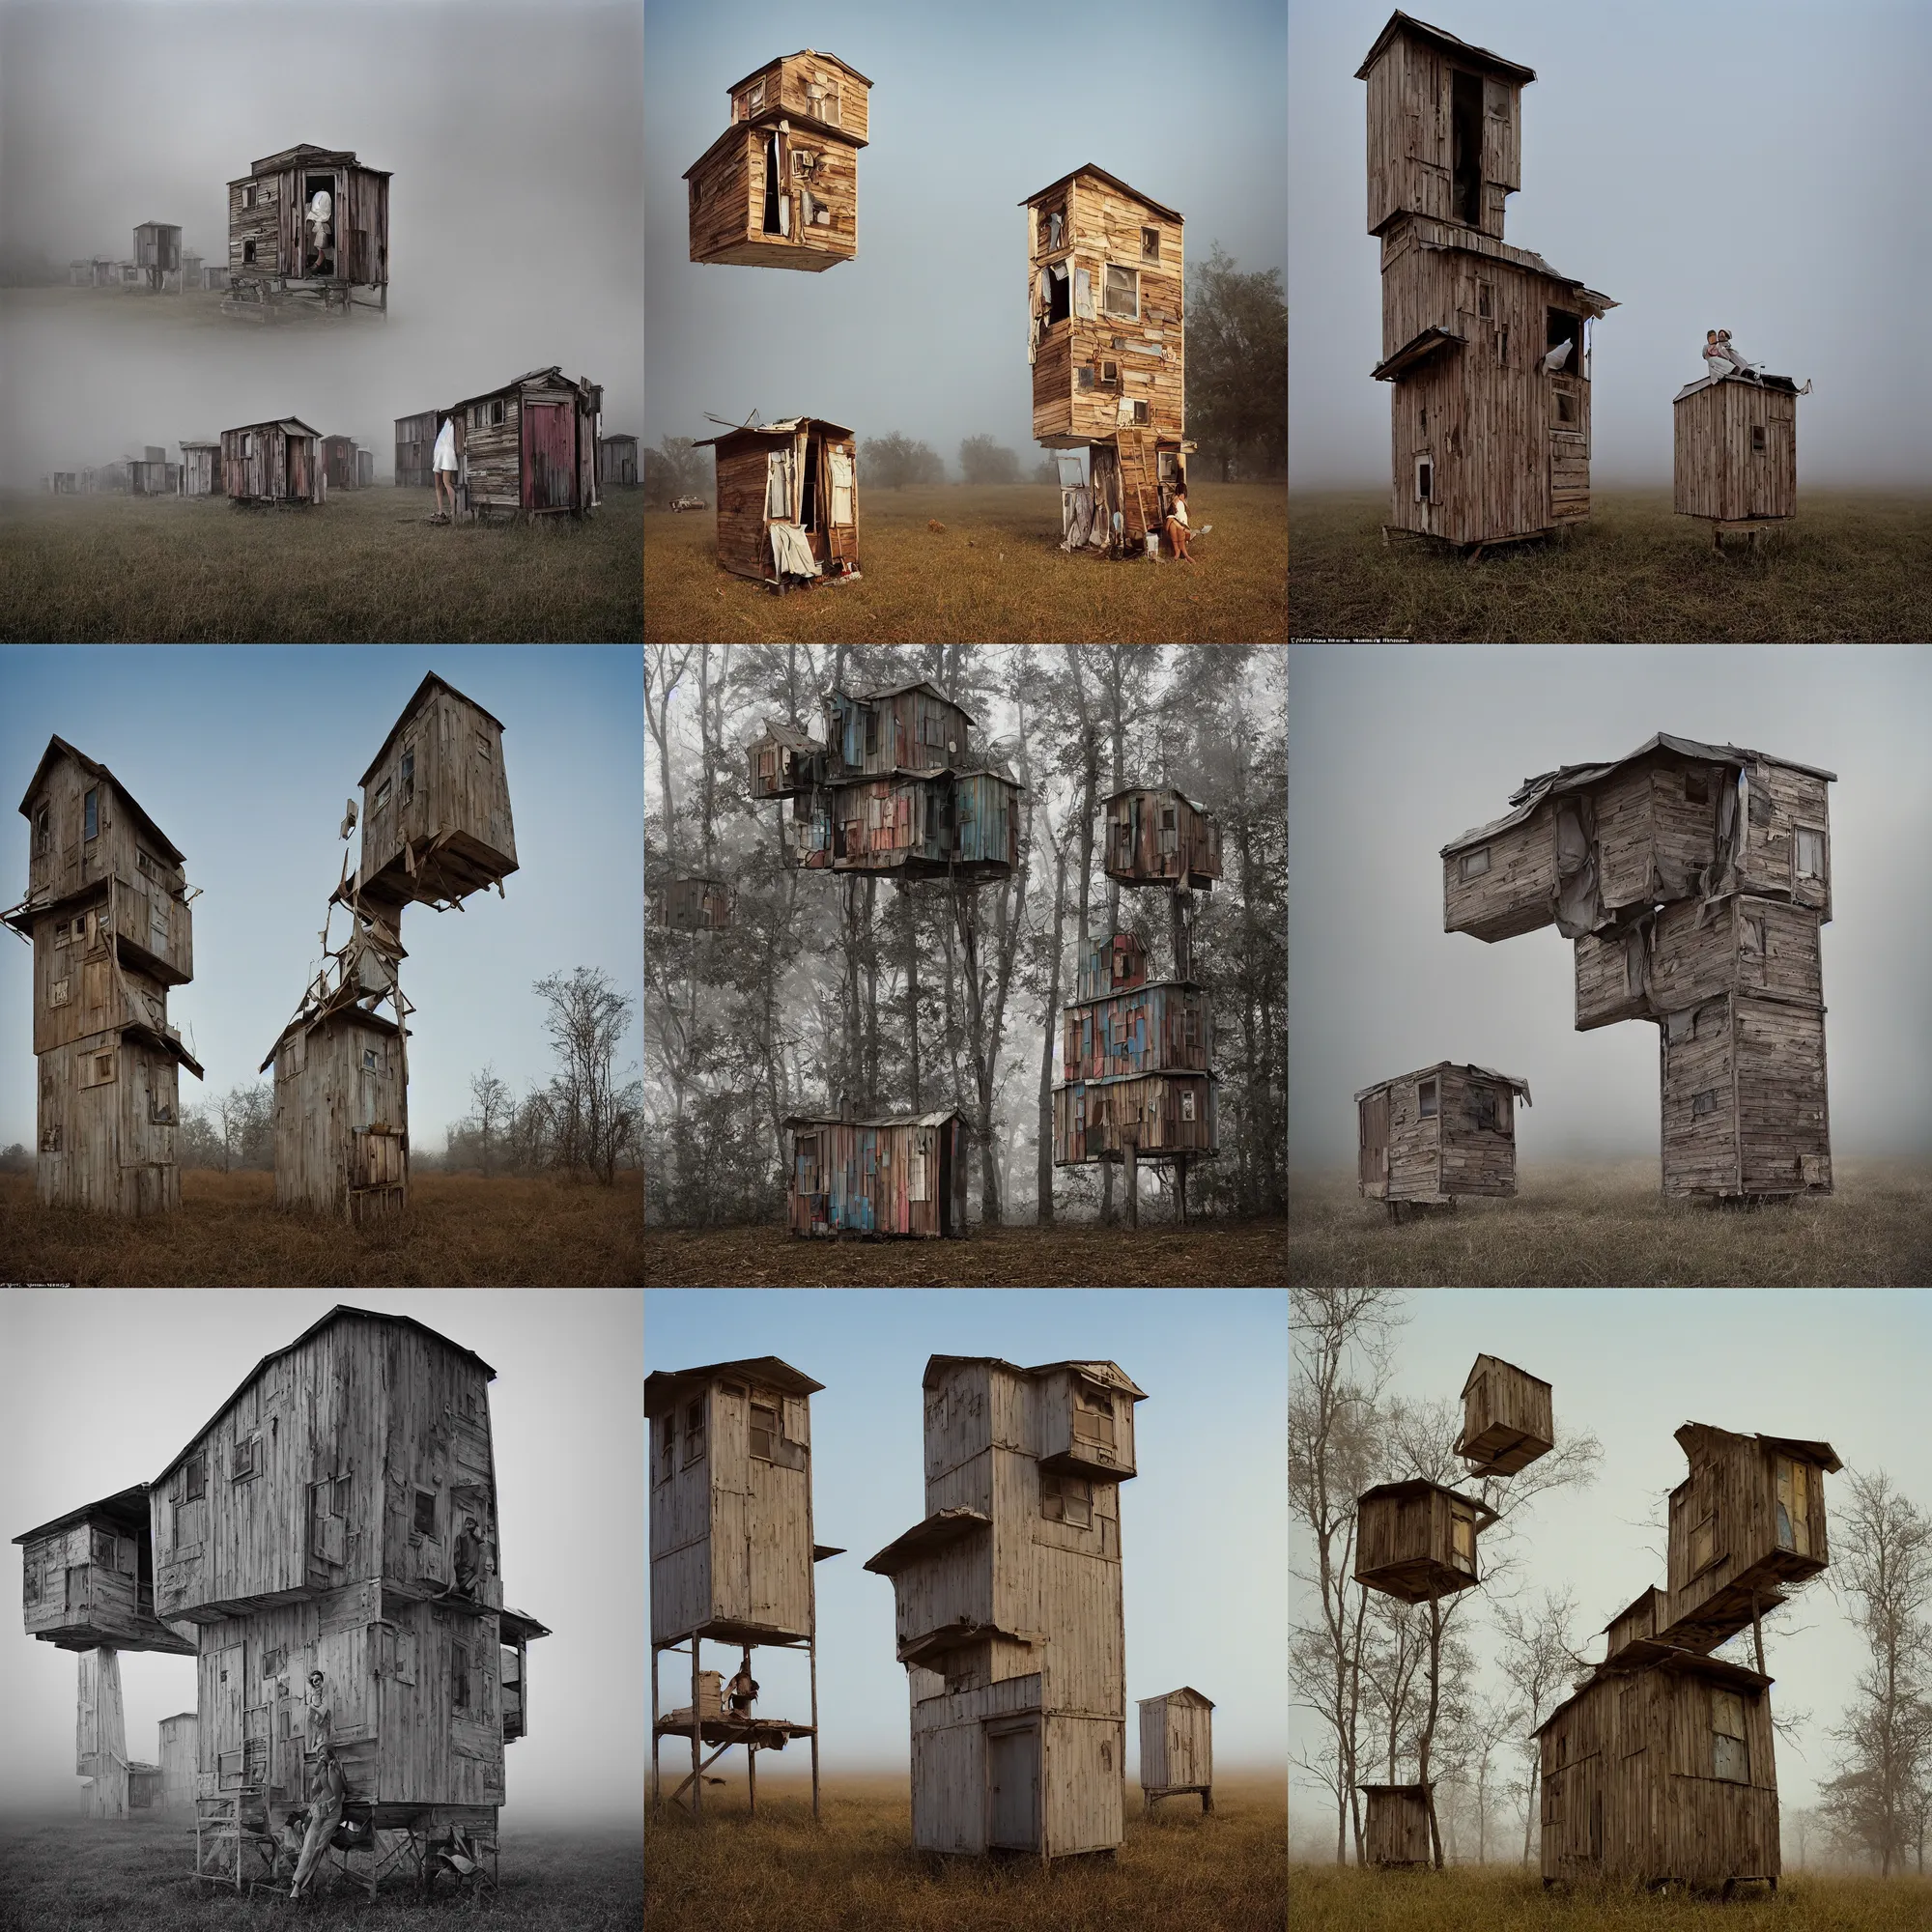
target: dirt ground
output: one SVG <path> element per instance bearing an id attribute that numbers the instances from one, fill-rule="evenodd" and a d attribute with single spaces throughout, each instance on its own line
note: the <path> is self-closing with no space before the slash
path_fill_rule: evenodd
<path id="1" fill-rule="evenodd" d="M 1208 1221 L 1132 1229 L 1084 1225 L 978 1229 L 965 1240 L 807 1239 L 768 1226 L 691 1231 L 647 1228 L 643 1236 L 643 1283 L 648 1286 L 1103 1287 L 1281 1287 L 1288 1279 L 1288 1224 L 1285 1220 Z"/>

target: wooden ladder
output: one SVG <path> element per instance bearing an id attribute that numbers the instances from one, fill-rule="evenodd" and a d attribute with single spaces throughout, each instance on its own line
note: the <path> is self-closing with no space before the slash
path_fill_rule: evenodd
<path id="1" fill-rule="evenodd" d="M 1115 442 L 1121 484 L 1122 512 L 1126 510 L 1128 487 L 1131 483 L 1139 529 L 1127 522 L 1124 533 L 1133 541 L 1141 541 L 1149 529 L 1156 526 L 1148 521 L 1146 455 L 1141 439 L 1137 435 L 1129 441 L 1124 433 L 1117 427 Z"/>

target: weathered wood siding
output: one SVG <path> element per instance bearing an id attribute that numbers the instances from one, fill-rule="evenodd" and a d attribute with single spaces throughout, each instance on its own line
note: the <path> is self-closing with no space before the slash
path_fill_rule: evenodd
<path id="1" fill-rule="evenodd" d="M 745 122 L 753 117 L 806 116 L 837 128 L 857 141 L 868 140 L 868 86 L 838 63 L 808 52 L 776 59 L 728 93 L 733 122 Z"/>
<path id="2" fill-rule="evenodd" d="M 781 130 L 773 122 L 730 128 L 688 173 L 691 261 L 819 271 L 857 255 L 857 149 L 848 141 L 822 129 L 795 127 Z M 766 190 L 776 145 L 779 193 L 785 205 L 784 231 L 765 229 Z M 805 220 L 809 197 L 813 219 Z"/>
<path id="3" fill-rule="evenodd" d="M 1830 884 L 1831 859 L 1827 780 L 1767 760 L 1751 768 L 1747 838 L 1739 865 L 1740 889 L 1756 895 L 1782 897 L 1818 910 L 1826 923 L 1833 916 Z M 1819 831 L 1825 838 L 1825 878 L 1798 876 L 1795 832 L 1801 826 Z"/>
<path id="4" fill-rule="evenodd" d="M 1134 1473 L 1134 1402 L 1126 1393 L 1068 1367 L 1031 1379 L 1029 1405 L 1031 1427 L 1030 1454 L 1050 1466 L 1085 1473 L 1112 1485 Z"/>
<path id="5" fill-rule="evenodd" d="M 1793 394 L 1742 380 L 1727 380 L 1674 401 L 1674 509 L 1679 513 L 1720 521 L 1788 518 L 1796 514 L 1795 421 L 1797 398 Z"/>
<path id="6" fill-rule="evenodd" d="M 1520 83 L 1472 66 L 1462 69 L 1452 51 L 1398 33 L 1366 76 L 1368 123 L 1368 231 L 1377 235 L 1398 213 L 1412 213 L 1446 220 L 1453 218 L 1454 142 L 1452 109 L 1455 72 L 1462 70 L 1476 79 L 1483 92 L 1480 229 L 1498 239 L 1503 233 L 1505 195 L 1520 186 Z"/>
<path id="7" fill-rule="evenodd" d="M 1466 932 L 1489 943 L 1517 936 L 1554 923 L 1559 880 L 1551 804 L 1546 799 L 1524 820 L 1479 844 L 1463 846 L 1443 856 L 1444 931 Z M 1487 851 L 1488 868 L 1465 877 L 1465 863 Z"/>
<path id="8" fill-rule="evenodd" d="M 182 444 L 181 494 L 189 497 L 218 495 L 223 492 L 218 444 Z"/>
<path id="9" fill-rule="evenodd" d="M 1664 1192 L 1831 1192 L 1829 1108 L 1823 1010 L 1735 992 L 1695 1007 L 1692 1017 L 1668 1015 L 1662 1030 Z M 1711 1094 L 1714 1102 L 1698 1115 L 1694 1097 Z"/>
<path id="10" fill-rule="evenodd" d="M 1387 1111 L 1381 1198 L 1392 1200 L 1424 1198 L 1441 1200 L 1441 1121 L 1438 1098 L 1436 1115 L 1425 1118 L 1420 1113 L 1419 1080 L 1411 1079 L 1391 1084 L 1386 1094 Z"/>
<path id="11" fill-rule="evenodd" d="M 843 1232 L 933 1237 L 966 1234 L 964 1123 L 957 1119 L 940 1124 L 875 1126 L 835 1121 L 794 1129 L 787 1204 L 787 1224 L 793 1234 L 834 1236 Z M 815 1151 L 799 1150 L 799 1139 L 816 1140 Z"/>
<path id="12" fill-rule="evenodd" d="M 653 1643 L 674 1641 L 708 1623 L 712 1592 L 710 1432 L 707 1425 L 701 1436 L 704 1454 L 692 1455 L 692 1439 L 680 1426 L 687 1410 L 696 1405 L 708 1422 L 711 1402 L 709 1390 L 688 1396 L 673 1413 L 653 1419 L 650 1570 L 651 1630 Z M 667 1462 L 667 1439 L 670 1447 L 670 1462 Z"/>
<path id="13" fill-rule="evenodd" d="M 1441 1070 L 1438 1123 L 1441 1156 L 1439 1184 L 1441 1193 L 1513 1197 L 1516 1191 L 1516 1143 L 1514 1133 L 1514 1094 L 1507 1082 L 1490 1081 L 1454 1065 Z M 1477 1107 L 1484 1096 L 1492 1110 L 1493 1127 L 1482 1125 Z"/>
<path id="14" fill-rule="evenodd" d="M 406 1204 L 408 1174 L 407 1062 L 404 1044 L 392 1023 L 350 1007 L 310 1031 L 293 1030 L 277 1044 L 274 1073 L 276 1205 L 362 1219 L 398 1210 Z"/>
<path id="15" fill-rule="evenodd" d="M 480 870 L 508 872 L 517 868 L 514 828 L 502 745 L 502 727 L 473 703 L 446 688 L 433 685 L 399 722 L 364 781 L 359 873 L 365 887 L 384 872 L 409 871 L 402 855 L 406 841 L 418 849 L 439 838 L 455 842 L 458 855 Z"/>
<path id="16" fill-rule="evenodd" d="M 1419 1787 L 1365 1787 L 1367 1803 L 1364 1824 L 1363 1860 L 1372 1866 L 1429 1865 L 1433 1857 L 1426 1793 Z"/>
<path id="17" fill-rule="evenodd" d="M 89 1208 L 125 1217 L 174 1210 L 181 1204 L 173 1127 L 178 1117 L 177 1066 L 173 1057 L 111 1029 L 51 1049 L 39 1057 L 39 1151 L 36 1196 L 41 1205 Z M 105 977 L 110 965 L 104 957 L 95 963 Z"/>
<path id="18" fill-rule="evenodd" d="M 62 1648 L 87 1644 L 116 1646 L 125 1639 L 133 1648 L 155 1634 L 152 1617 L 142 1612 L 137 1539 L 106 1520 L 79 1523 L 24 1545 L 22 1565 L 25 1634 L 32 1636 L 61 1633 Z"/>
<path id="19" fill-rule="evenodd" d="M 394 484 L 399 487 L 434 487 L 432 465 L 436 439 L 440 428 L 439 412 L 435 410 L 395 419 Z"/>
<path id="20" fill-rule="evenodd" d="M 970 717 L 960 706 L 916 687 L 885 697 L 867 698 L 835 691 L 825 698 L 826 737 L 830 754 L 826 776 L 834 780 L 849 775 L 885 776 L 900 769 L 925 770 L 962 764 L 969 754 L 972 727 Z"/>
<path id="21" fill-rule="evenodd" d="M 1185 1790 L 1212 1786 L 1211 1709 L 1179 1692 L 1140 1702 L 1140 1782 L 1144 1791 Z"/>
<path id="22" fill-rule="evenodd" d="M 1670 1494 L 1666 1560 L 1670 1623 L 1692 1616 L 1721 1592 L 1736 1585 L 1761 1584 L 1768 1592 L 1781 1581 L 1802 1579 L 1817 1573 L 1829 1560 L 1822 1467 L 1750 1437 L 1710 1429 L 1687 1477 Z M 1776 1461 L 1780 1455 L 1805 1473 L 1808 1550 L 1780 1546 L 1776 1516 Z M 1696 1533 L 1706 1520 L 1711 1524 L 1708 1562 Z"/>
<path id="23" fill-rule="evenodd" d="M 1554 1445 L 1551 1385 L 1492 1355 L 1479 1355 L 1463 1394 L 1463 1431 L 1459 1448 L 1462 1455 L 1494 1462 L 1498 1473 L 1513 1473 Z"/>
<path id="24" fill-rule="evenodd" d="M 1212 815 L 1199 810 L 1176 793 L 1151 789 L 1128 792 L 1112 798 L 1106 804 L 1104 865 L 1107 875 L 1125 883 L 1175 882 L 1202 888 L 1221 874 L 1220 827 Z"/>
<path id="25" fill-rule="evenodd" d="M 1612 1658 L 1630 1642 L 1658 1636 L 1669 1624 L 1669 1594 L 1667 1590 L 1653 1587 L 1608 1626 L 1606 1633 L 1606 1658 Z"/>
<path id="26" fill-rule="evenodd" d="M 47 769 L 40 786 L 27 803 L 30 848 L 28 891 L 32 897 L 58 900 L 113 877 L 138 878 L 137 854 L 144 854 L 173 884 L 182 880 L 179 865 L 156 847 L 138 812 L 127 806 L 114 781 L 90 775 L 71 757 L 61 753 Z M 87 837 L 85 800 L 91 791 L 96 797 L 96 833 Z M 43 807 L 48 811 L 48 833 L 43 846 L 33 827 Z"/>
<path id="27" fill-rule="evenodd" d="M 1372 1496 L 1358 1504 L 1355 1577 L 1409 1601 L 1420 1601 L 1439 1590 L 1453 1590 L 1480 1580 L 1474 1543 L 1478 1524 L 1472 1523 L 1467 1562 L 1455 1553 L 1452 1533 L 1452 1501 L 1438 1491 L 1430 1490 L 1410 1496 Z"/>
<path id="28" fill-rule="evenodd" d="M 1660 1030 L 1662 1180 L 1664 1193 L 1736 1191 L 1739 1182 L 1734 1044 L 1728 998 L 1720 998 L 1700 1005 L 1688 1016 L 1671 1016 Z M 1700 1112 L 1695 1104 L 1698 1094 L 1711 1094 L 1713 1102 Z"/>
<path id="29" fill-rule="evenodd" d="M 182 1714 L 159 1720 L 159 1751 L 161 1781 L 161 1808 L 168 1813 L 187 1813 L 193 1810 L 198 1750 L 198 1718 L 193 1714 Z"/>
<path id="30" fill-rule="evenodd" d="M 722 442 L 715 448 L 718 561 L 733 574 L 763 580 L 771 579 L 774 568 L 766 536 L 767 523 L 764 514 L 767 475 L 767 439 L 746 437 Z"/>
<path id="31" fill-rule="evenodd" d="M 1814 910 L 1779 901 L 1730 894 L 1708 908 L 1700 898 L 1668 903 L 1658 914 L 1647 937 L 1624 934 L 1585 935 L 1577 941 L 1577 1022 L 1579 1030 L 1622 1019 L 1679 1012 L 1728 991 L 1757 992 L 1812 1006 L 1823 1003 L 1818 915 Z"/>
<path id="32" fill-rule="evenodd" d="M 1077 1080 L 1054 1089 L 1056 1164 L 1074 1164 L 1123 1153 L 1127 1131 L 1137 1132 L 1138 1157 L 1184 1152 L 1206 1154 L 1218 1151 L 1216 1082 L 1209 1073 L 1172 1071 L 1096 1081 Z"/>

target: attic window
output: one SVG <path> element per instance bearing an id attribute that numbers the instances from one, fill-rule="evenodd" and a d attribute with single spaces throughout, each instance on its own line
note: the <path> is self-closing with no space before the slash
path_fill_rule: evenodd
<path id="1" fill-rule="evenodd" d="M 98 788 L 91 788 L 86 792 L 84 800 L 84 838 L 91 840 L 97 837 L 99 828 L 98 802 Z"/>
<path id="2" fill-rule="evenodd" d="M 243 185 L 242 191 L 242 205 L 244 209 L 256 206 L 257 200 L 257 186 L 251 183 Z"/>
<path id="3" fill-rule="evenodd" d="M 1491 865 L 1491 847 L 1485 846 L 1463 854 L 1460 863 L 1460 876 L 1464 881 L 1484 875 L 1489 871 Z"/>
<path id="4" fill-rule="evenodd" d="M 1048 1520 L 1063 1521 L 1077 1527 L 1090 1527 L 1092 1522 L 1091 1486 L 1085 1479 L 1042 1473 L 1040 1479 L 1040 1509 L 1042 1518 Z"/>
<path id="5" fill-rule="evenodd" d="M 371 808 L 372 811 L 381 811 L 386 805 L 390 796 L 391 787 L 389 780 L 384 779 L 378 788 Z"/>
<path id="6" fill-rule="evenodd" d="M 753 1402 L 751 1406 L 750 1425 L 750 1453 L 753 1458 L 769 1462 L 773 1461 L 773 1447 L 780 1435 L 778 1409 L 774 1404 Z"/>
<path id="7" fill-rule="evenodd" d="M 1047 307 L 1045 322 L 1048 327 L 1069 319 L 1071 284 L 1067 263 L 1058 262 L 1049 265 L 1046 270 L 1047 294 Z"/>
<path id="8" fill-rule="evenodd" d="M 1106 266 L 1102 305 L 1104 313 L 1130 319 L 1139 319 L 1137 270 L 1110 265 Z"/>
<path id="9" fill-rule="evenodd" d="M 1700 1091 L 1693 1095 L 1693 1117 L 1714 1113 L 1717 1108 L 1717 1097 L 1716 1089 Z"/>
<path id="10" fill-rule="evenodd" d="M 33 850 L 36 857 L 47 853 L 51 847 L 50 821 L 50 807 L 43 803 L 36 810 L 34 821 L 34 838 Z"/>
<path id="11" fill-rule="evenodd" d="M 180 1501 L 191 1502 L 202 1498 L 205 1492 L 205 1477 L 206 1467 L 205 1457 L 200 1451 L 186 1459 L 181 1489 Z"/>
<path id="12" fill-rule="evenodd" d="M 1796 877 L 1823 879 L 1825 875 L 1825 839 L 1821 830 L 1801 827 L 1796 829 L 1794 842 L 1794 865 Z"/>
<path id="13" fill-rule="evenodd" d="M 747 115 L 754 114 L 762 110 L 765 98 L 765 82 L 761 79 L 753 84 L 747 92 L 744 98 Z"/>
<path id="14" fill-rule="evenodd" d="M 686 1413 L 684 1463 L 687 1467 L 704 1455 L 704 1435 L 705 1427 L 704 1401 L 701 1397 L 688 1406 Z"/>
<path id="15" fill-rule="evenodd" d="M 1145 227 L 1141 228 L 1141 261 L 1147 264 L 1158 264 L 1160 259 L 1160 235 L 1158 227 Z"/>
<path id="16" fill-rule="evenodd" d="M 1709 786 L 1707 775 L 1701 773 L 1686 772 L 1683 777 L 1685 802 L 1703 804 L 1709 803 Z"/>
<path id="17" fill-rule="evenodd" d="M 1439 1089 L 1437 1080 L 1433 1077 L 1418 1084 L 1418 1118 L 1423 1119 L 1436 1118 L 1438 1112 Z"/>
<path id="18" fill-rule="evenodd" d="M 1712 1687 L 1713 1776 L 1717 1778 L 1743 1783 L 1749 1783 L 1743 1699 L 1739 1693 Z"/>
<path id="19" fill-rule="evenodd" d="M 1767 431 L 1765 425 L 1752 425 L 1750 432 L 1750 445 L 1752 453 L 1765 453 L 1767 448 Z"/>

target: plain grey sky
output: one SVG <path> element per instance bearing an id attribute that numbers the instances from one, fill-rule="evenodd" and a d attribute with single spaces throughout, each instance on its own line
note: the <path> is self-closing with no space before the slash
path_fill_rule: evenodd
<path id="1" fill-rule="evenodd" d="M 346 851 L 337 830 L 359 779 L 426 673 L 433 671 L 499 719 L 519 862 L 502 890 L 469 897 L 460 913 L 412 904 L 403 916 L 402 991 L 417 1007 L 409 1023 L 411 1130 L 416 1148 L 440 1152 L 447 1125 L 471 1112 L 467 1082 L 488 1061 L 518 1094 L 554 1070 L 534 980 L 581 964 L 601 968 L 635 1006 L 619 1062 L 640 1058 L 636 1022 L 642 974 L 638 877 L 641 656 L 637 646 L 10 646 L 0 649 L 0 883 L 7 906 L 25 896 L 29 829 L 16 810 L 53 733 L 110 769 L 185 857 L 186 880 L 203 891 L 193 905 L 195 980 L 169 992 L 169 1020 L 190 1037 L 207 1080 L 181 1073 L 182 1104 L 201 1105 L 256 1073 L 322 962 L 320 934 Z M 0 1146 L 36 1141 L 30 945 L 0 930 Z M 348 936 L 340 907 L 328 926 L 332 947 Z M 360 828 L 350 838 L 351 867 L 360 855 Z"/>
<path id="2" fill-rule="evenodd" d="M 1537 71 L 1522 93 L 1522 188 L 1508 197 L 1504 238 L 1619 301 L 1593 328 L 1593 476 L 1599 483 L 1668 483 L 1674 393 L 1705 373 L 1699 353 L 1707 327 L 1728 327 L 1747 358 L 1816 386 L 1797 407 L 1800 484 L 1922 487 L 1932 482 L 1924 394 L 1897 384 L 1887 348 L 1893 319 L 1923 315 L 1932 287 L 1921 129 L 1923 85 L 1932 57 L 1932 12 L 1885 0 L 1763 0 L 1745 9 L 1631 0 L 1607 10 L 1526 0 L 1432 0 L 1405 11 Z M 1295 324 L 1290 372 L 1290 473 L 1299 488 L 1386 483 L 1390 403 L 1369 373 L 1380 356 L 1379 243 L 1366 232 L 1366 83 L 1352 77 L 1392 10 L 1385 0 L 1290 0 L 1290 293 Z"/>
<path id="3" fill-rule="evenodd" d="M 1246 272 L 1284 267 L 1286 217 L 1281 96 L 1286 36 L 1278 0 L 1200 0 L 1179 13 L 1153 0 L 1124 0 L 1102 14 L 997 0 L 963 8 L 840 0 L 805 12 L 767 0 L 723 8 L 646 0 L 646 440 L 714 435 L 706 411 L 735 421 L 812 413 L 854 428 L 863 440 L 896 431 L 930 443 L 956 478 L 960 440 L 988 433 L 1033 467 L 1025 197 L 1090 161 L 1185 216 L 1185 262 L 1204 262 L 1217 240 Z M 728 126 L 726 88 L 762 64 L 810 43 L 869 77 L 869 145 L 858 153 L 858 257 L 818 273 L 690 263 L 686 171 Z"/>
<path id="4" fill-rule="evenodd" d="M 266 1354 L 287 1346 L 337 1303 L 413 1318 L 478 1355 L 497 1372 L 489 1396 L 500 1518 L 499 1560 L 506 1603 L 551 1627 L 529 1649 L 528 1734 L 506 1751 L 507 1822 L 635 1823 L 640 1810 L 642 1747 L 634 1716 L 644 1702 L 644 1566 L 636 1527 L 642 1512 L 641 1298 L 635 1291 L 358 1291 L 347 1297 L 324 1291 L 10 1291 L 0 1297 L 0 1506 L 6 1625 L 0 1647 L 0 1698 L 8 1738 L 0 1758 L 0 1809 L 78 1805 L 81 1786 L 73 1772 L 77 1656 L 26 1637 L 21 1627 L 21 1551 L 10 1539 L 72 1509 L 156 1477 Z M 157 1720 L 197 1705 L 194 1659 L 130 1652 L 120 1659 L 129 1758 L 157 1761 Z"/>
<path id="5" fill-rule="evenodd" d="M 816 1566 L 821 1776 L 909 1771 L 909 1702 L 905 1668 L 895 1661 L 894 1586 L 862 1565 L 924 1515 L 922 1377 L 930 1354 L 994 1355 L 1024 1366 L 1063 1359 L 1113 1359 L 1150 1397 L 1135 1406 L 1136 1477 L 1121 1486 L 1128 1758 L 1138 1765 L 1137 1700 L 1189 1684 L 1212 1699 L 1216 1768 L 1282 1771 L 1287 1688 L 1280 1634 L 1286 1609 L 1286 1293 L 1269 1291 L 649 1291 L 645 1293 L 645 1357 L 648 1372 L 773 1353 L 827 1386 L 811 1399 L 814 1539 L 847 1551 Z M 810 1707 L 804 1656 L 767 1649 L 753 1653 L 761 1712 L 804 1719 Z M 665 1711 L 688 1701 L 689 1655 L 663 1660 L 660 1697 Z M 761 1763 L 759 1779 L 808 1771 L 804 1744 Z M 706 1645 L 704 1668 L 735 1668 L 727 1646 Z M 719 1767 L 743 1790 L 742 1752 Z M 675 1743 L 666 1743 L 663 1764 L 676 1765 Z"/>
<path id="6" fill-rule="evenodd" d="M 1441 845 L 1503 814 L 1521 781 L 1559 766 L 1623 757 L 1658 731 L 1747 747 L 1830 771 L 1833 920 L 1821 930 L 1833 1151 L 1923 1160 L 1932 1150 L 1932 1110 L 1925 1080 L 1932 1041 L 1924 965 L 1932 941 L 1926 854 L 1932 823 L 1932 773 L 1922 748 L 1932 698 L 1932 646 L 1380 646 L 1290 647 L 1291 1161 L 1298 1169 L 1353 1164 L 1357 1090 L 1440 1060 L 1485 1065 L 1527 1079 L 1535 1104 L 1518 1121 L 1520 1160 L 1658 1155 L 1657 1028 L 1641 1020 L 1574 1031 L 1574 948 L 1551 927 L 1492 944 L 1442 930 Z"/>
<path id="7" fill-rule="evenodd" d="M 1573 1643 L 1588 1663 L 1604 1657 L 1602 1628 L 1649 1585 L 1663 1585 L 1667 1492 L 1685 1479 L 1687 1463 L 1672 1433 L 1685 1422 L 1831 1442 L 1849 1471 L 1885 1472 L 1922 1510 L 1932 1509 L 1932 1453 L 1922 1423 L 1922 1392 L 1932 1369 L 1932 1293 L 1924 1291 L 1432 1291 L 1399 1297 L 1408 1321 L 1397 1333 L 1391 1395 L 1456 1403 L 1477 1352 L 1494 1353 L 1551 1382 L 1558 1437 L 1594 1434 L 1605 1451 L 1595 1485 L 1543 1497 L 1479 1543 L 1479 1567 L 1487 1571 L 1504 1547 L 1521 1565 L 1516 1575 L 1470 1593 L 1475 1621 L 1462 1629 L 1481 1660 L 1480 1688 L 1501 1691 L 1492 1603 L 1520 1590 L 1522 1608 L 1571 1584 L 1580 1604 Z M 1828 1571 L 1765 1620 L 1766 1662 L 1778 1719 L 1809 1714 L 1797 1738 L 1776 1740 L 1779 1795 L 1786 1811 L 1815 1804 L 1818 1784 L 1833 1774 L 1834 1749 L 1826 1735 L 1851 1701 L 1861 1648 Z M 1303 1772 L 1294 1773 L 1297 1834 L 1323 1825 L 1332 1856 L 1334 1805 Z M 1841 1520 L 1850 1499 L 1846 1474 L 1825 1477 L 1828 1526 Z M 1319 1615 L 1316 1590 L 1297 1574 L 1290 1584 L 1294 1623 Z M 1295 1755 L 1312 1754 L 1318 1720 L 1298 1708 L 1290 1717 Z M 1296 1574 L 1313 1570 L 1313 1542 L 1298 1523 L 1291 1555 Z"/>
<path id="8" fill-rule="evenodd" d="M 605 385 L 604 430 L 636 434 L 641 426 L 641 242 L 637 215 L 642 112 L 641 16 L 634 0 L 382 0 L 318 8 L 267 0 L 0 0 L 0 249 L 45 252 L 61 270 L 75 256 L 128 256 L 134 225 L 154 219 L 182 225 L 184 248 L 226 262 L 226 185 L 263 156 L 301 142 L 354 150 L 364 164 L 390 171 L 390 304 L 386 321 L 359 312 L 340 328 L 180 327 L 155 303 L 116 295 L 79 308 L 0 307 L 0 484 L 30 485 L 45 470 L 89 467 L 235 426 L 285 412 L 375 448 L 379 479 L 392 475 L 395 416 L 448 405 L 551 363 Z"/>

